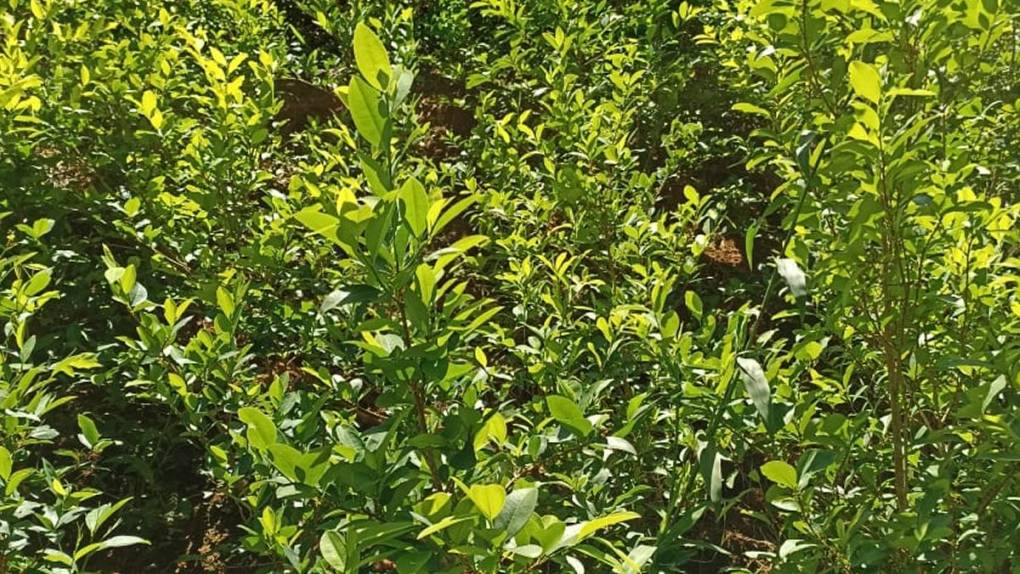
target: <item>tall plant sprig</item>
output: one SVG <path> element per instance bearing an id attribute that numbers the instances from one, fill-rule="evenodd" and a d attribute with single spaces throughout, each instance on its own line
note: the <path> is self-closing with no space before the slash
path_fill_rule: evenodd
<path id="1" fill-rule="evenodd" d="M 430 246 L 441 231 L 478 199 L 473 194 L 454 202 L 431 195 L 415 175 L 409 172 L 392 144 L 395 120 L 410 91 L 414 73 L 390 62 L 384 44 L 365 24 L 359 23 L 354 33 L 354 53 L 360 75 L 353 76 L 342 94 L 359 136 L 369 145 L 357 154 L 370 194 L 359 197 L 347 190 L 340 193 L 335 204 L 324 209 L 319 204 L 295 214 L 301 223 L 331 240 L 366 271 L 369 299 L 380 304 L 377 310 L 381 328 L 357 343 L 366 353 L 366 364 L 382 371 L 385 377 L 406 386 L 420 435 L 429 435 L 430 382 L 424 372 L 435 354 L 449 352 L 445 347 L 455 330 L 465 329 L 455 322 L 443 324 L 441 319 L 458 305 L 441 305 L 440 298 L 462 291 L 455 279 L 445 277 L 448 267 L 470 250 L 489 241 L 482 235 L 468 235 L 441 249 L 430 251 Z M 422 451 L 434 490 L 446 490 L 447 484 L 441 474 L 441 459 L 432 447 L 423 447 Z M 499 310 L 483 301 L 471 305 L 479 314 L 466 324 L 469 334 Z"/>

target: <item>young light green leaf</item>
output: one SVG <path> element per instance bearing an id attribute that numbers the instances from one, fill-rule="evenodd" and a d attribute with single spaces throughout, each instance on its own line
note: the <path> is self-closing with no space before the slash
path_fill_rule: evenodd
<path id="1" fill-rule="evenodd" d="M 587 436 L 593 429 L 592 425 L 588 420 L 584 418 L 583 412 L 578 405 L 568 398 L 557 395 L 552 395 L 546 398 L 547 405 L 553 418 L 560 423 L 583 436 Z"/>
<path id="2" fill-rule="evenodd" d="M 399 197 L 404 209 L 404 218 L 415 235 L 421 237 L 426 230 L 428 221 L 429 199 L 424 187 L 416 178 L 410 177 L 402 186 L 399 193 Z"/>
<path id="3" fill-rule="evenodd" d="M 219 308 L 227 317 L 232 317 L 236 308 L 236 303 L 231 292 L 224 287 L 222 286 L 217 288 L 216 294 L 217 304 Z"/>
<path id="4" fill-rule="evenodd" d="M 52 270 L 47 268 L 34 274 L 24 288 L 24 294 L 28 296 L 33 296 L 39 293 L 49 285 L 52 277 Z"/>
<path id="5" fill-rule="evenodd" d="M 259 410 L 251 407 L 244 407 L 238 410 L 238 415 L 240 419 L 248 425 L 248 429 L 247 436 L 250 444 L 256 448 L 261 449 L 266 449 L 270 446 L 276 443 L 277 430 L 272 420 Z"/>
<path id="6" fill-rule="evenodd" d="M 421 299 L 426 305 L 431 304 L 435 289 L 437 277 L 431 266 L 424 263 L 417 265 L 415 272 Z"/>
<path id="7" fill-rule="evenodd" d="M 732 110 L 745 113 L 759 115 L 768 118 L 772 117 L 769 111 L 759 106 L 749 103 L 741 102 L 734 104 L 731 108 Z"/>
<path id="8" fill-rule="evenodd" d="M 7 482 L 10 478 L 13 466 L 12 456 L 8 450 L 4 447 L 0 445 L 0 478 Z"/>
<path id="9" fill-rule="evenodd" d="M 139 110 L 144 116 L 150 116 L 157 105 L 157 98 L 155 93 L 147 89 L 143 94 L 141 100 Z"/>
<path id="10" fill-rule="evenodd" d="M 61 551 L 53 550 L 48 550 L 43 557 L 44 560 L 57 563 L 64 564 L 71 567 L 74 563 L 74 559 L 69 555 Z"/>
<path id="11" fill-rule="evenodd" d="M 773 482 L 789 488 L 797 488 L 797 473 L 795 468 L 786 462 L 777 460 L 768 462 L 760 467 L 761 474 Z"/>
<path id="12" fill-rule="evenodd" d="M 35 468 L 23 468 L 11 473 L 9 479 L 6 479 L 6 484 L 4 490 L 4 495 L 9 496 L 14 492 L 23 481 L 34 474 L 35 474 Z"/>
<path id="13" fill-rule="evenodd" d="M 347 95 L 347 104 L 358 132 L 376 149 L 380 149 L 385 145 L 384 138 L 386 131 L 386 120 L 380 109 L 378 91 L 358 77 L 351 77 Z"/>
<path id="14" fill-rule="evenodd" d="M 506 499 L 506 493 L 504 487 L 498 484 L 478 484 L 468 487 L 461 481 L 455 480 L 458 485 L 465 493 L 483 515 L 490 520 L 494 518 L 499 514 L 503 507 Z"/>
<path id="15" fill-rule="evenodd" d="M 889 98 L 893 98 L 901 96 L 910 97 L 932 97 L 936 95 L 935 93 L 929 90 L 906 88 L 894 88 L 888 91 Z"/>
<path id="16" fill-rule="evenodd" d="M 619 523 L 640 518 L 640 515 L 635 512 L 627 511 L 617 512 L 592 520 L 587 521 L 582 525 L 576 536 L 576 540 L 579 541 L 591 535 L 600 530 Z"/>
<path id="17" fill-rule="evenodd" d="M 323 236 L 331 242 L 341 247 L 347 252 L 351 252 L 351 246 L 344 242 L 339 235 L 339 229 L 340 221 L 337 217 L 322 212 L 320 206 L 316 205 L 304 209 L 294 214 L 294 218 L 311 231 Z"/>
<path id="18" fill-rule="evenodd" d="M 373 31 L 365 23 L 359 22 L 356 26 L 353 38 L 355 60 L 359 70 L 367 82 L 380 91 L 386 90 L 390 78 L 393 74 L 385 47 Z"/>
<path id="19" fill-rule="evenodd" d="M 700 321 L 703 314 L 703 304 L 699 295 L 694 291 L 685 291 L 684 297 L 685 305 L 689 311 L 690 310 L 693 316 Z"/>
<path id="20" fill-rule="evenodd" d="M 33 224 L 30 233 L 33 238 L 40 239 L 54 229 L 55 220 L 48 218 L 39 218 Z"/>
<path id="21" fill-rule="evenodd" d="M 455 524 L 471 519 L 471 516 L 462 516 L 458 517 L 454 516 L 447 516 L 438 522 L 429 526 L 423 530 L 417 535 L 417 539 L 421 540 L 431 535 L 441 531 Z"/>
<path id="22" fill-rule="evenodd" d="M 875 67 L 864 62 L 859 61 L 855 61 L 850 64 L 849 75 L 851 86 L 857 96 L 868 100 L 874 103 L 879 103 L 881 96 L 882 84 L 880 76 Z"/>
<path id="23" fill-rule="evenodd" d="M 507 426 L 504 418 L 500 413 L 496 412 L 488 420 L 476 434 L 473 441 L 474 449 L 478 451 L 490 442 L 499 445 L 503 444 L 506 440 L 507 434 Z"/>

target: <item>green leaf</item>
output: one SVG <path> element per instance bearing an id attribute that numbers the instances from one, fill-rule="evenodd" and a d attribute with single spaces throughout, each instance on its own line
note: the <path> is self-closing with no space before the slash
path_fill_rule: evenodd
<path id="1" fill-rule="evenodd" d="M 894 98 L 899 96 L 912 97 L 932 97 L 938 94 L 929 90 L 906 88 L 894 88 L 888 91 L 889 98 Z"/>
<path id="2" fill-rule="evenodd" d="M 546 401 L 551 414 L 555 420 L 579 434 L 586 437 L 593 429 L 592 425 L 588 420 L 584 418 L 583 412 L 578 405 L 568 398 L 557 395 L 552 395 L 546 398 Z"/>
<path id="3" fill-rule="evenodd" d="M 53 228 L 55 224 L 55 220 L 47 218 L 41 218 L 34 221 L 34 222 L 31 228 L 31 234 L 34 239 L 39 239 L 50 232 Z"/>
<path id="4" fill-rule="evenodd" d="M 771 398 L 769 385 L 761 366 L 756 360 L 748 358 L 738 357 L 736 360 L 738 364 L 741 376 L 748 394 L 758 412 L 765 421 L 769 421 L 769 414 Z"/>
<path id="5" fill-rule="evenodd" d="M 700 321 L 703 314 L 703 304 L 699 295 L 693 291 L 686 291 L 684 295 L 685 305 L 691 312 L 694 317 Z"/>
<path id="6" fill-rule="evenodd" d="M 558 546 L 564 535 L 566 529 L 566 525 L 556 517 L 551 515 L 547 515 L 536 521 L 537 527 L 533 529 L 529 528 L 529 532 L 542 547 L 545 552 L 551 552 Z"/>
<path id="7" fill-rule="evenodd" d="M 49 269 L 45 269 L 33 275 L 24 288 L 24 294 L 28 296 L 33 296 L 37 294 L 50 284 L 52 276 L 52 271 Z"/>
<path id="8" fill-rule="evenodd" d="M 749 227 L 745 233 L 745 250 L 747 257 L 747 264 L 749 268 L 753 269 L 754 242 L 759 229 L 759 223 L 756 222 Z"/>
<path id="9" fill-rule="evenodd" d="M 868 28 L 855 31 L 847 36 L 845 40 L 846 44 L 866 44 L 886 42 L 891 42 L 895 38 L 891 31 L 886 30 L 880 31 Z"/>
<path id="10" fill-rule="evenodd" d="M 74 559 L 69 555 L 61 551 L 49 550 L 43 557 L 46 561 L 64 564 L 71 567 L 74 563 Z"/>
<path id="11" fill-rule="evenodd" d="M 355 61 L 359 70 L 367 82 L 380 91 L 385 91 L 393 73 L 385 47 L 373 31 L 363 23 L 359 22 L 356 26 L 353 37 Z"/>
<path id="12" fill-rule="evenodd" d="M 430 254 L 426 259 L 429 260 L 436 260 L 434 267 L 435 272 L 438 273 L 444 269 L 448 264 L 465 254 L 469 250 L 485 244 L 489 242 L 489 238 L 484 235 L 469 235 L 458 240 L 449 246 L 438 250 Z"/>
<path id="13" fill-rule="evenodd" d="M 133 498 L 128 496 L 114 504 L 104 504 L 90 511 L 86 516 L 86 525 L 90 533 L 94 535 L 101 526 Z"/>
<path id="14" fill-rule="evenodd" d="M 849 75 L 851 86 L 856 95 L 877 104 L 881 97 L 882 82 L 878 72 L 874 66 L 860 61 L 855 61 L 850 64 L 849 71 Z"/>
<path id="15" fill-rule="evenodd" d="M 105 540 L 100 543 L 102 549 L 125 547 L 139 544 L 146 545 L 150 544 L 148 540 L 136 536 L 122 535 L 118 535 Z"/>
<path id="16" fill-rule="evenodd" d="M 320 313 L 325 313 L 334 309 L 362 303 L 372 302 L 378 299 L 381 294 L 379 290 L 369 285 L 361 284 L 352 284 L 336 290 L 328 294 L 323 300 L 319 309 Z"/>
<path id="17" fill-rule="evenodd" d="M 30 476 L 34 474 L 35 469 L 31 468 L 23 468 L 12 473 L 7 481 L 4 491 L 5 496 L 11 496 L 22 482 Z"/>
<path id="18" fill-rule="evenodd" d="M 101 366 L 92 353 L 83 353 L 71 356 L 62 359 L 50 369 L 54 372 L 64 373 L 69 376 L 74 376 L 77 371 L 91 369 Z"/>
<path id="19" fill-rule="evenodd" d="M 988 409 L 988 408 L 997 395 L 1008 385 L 1005 376 L 1001 375 L 988 384 L 987 391 L 982 402 L 982 412 Z"/>
<path id="20" fill-rule="evenodd" d="M 715 446 L 710 444 L 704 447 L 699 455 L 699 469 L 702 475 L 708 490 L 709 499 L 714 502 L 721 500 L 722 486 L 722 479 L 721 464 L 722 458 Z"/>
<path id="21" fill-rule="evenodd" d="M 504 487 L 498 484 L 482 484 L 474 485 L 469 488 L 465 486 L 462 482 L 457 481 L 460 487 L 483 515 L 490 520 L 494 518 L 499 514 L 503 507 L 506 499 L 506 493 Z"/>
<path id="22" fill-rule="evenodd" d="M 770 461 L 760 467 L 761 474 L 773 482 L 789 488 L 797 488 L 797 473 L 795 468 L 789 464 L 783 461 Z"/>
<path id="23" fill-rule="evenodd" d="M 558 395 L 552 395 L 547 398 L 548 406 L 553 417 L 559 420 L 570 420 L 584 417 L 583 412 L 578 405 L 568 398 Z"/>
<path id="24" fill-rule="evenodd" d="M 399 198 L 404 208 L 404 218 L 415 236 L 421 237 L 426 230 L 428 221 L 429 199 L 424 187 L 416 178 L 410 177 L 402 186 L 399 193 Z"/>
<path id="25" fill-rule="evenodd" d="M 358 132 L 376 149 L 381 149 L 384 144 L 384 136 L 386 132 L 386 120 L 380 111 L 379 100 L 379 92 L 358 77 L 351 77 L 347 95 L 347 104 Z"/>
<path id="26" fill-rule="evenodd" d="M 600 530 L 619 523 L 636 519 L 641 517 L 638 513 L 629 511 L 617 512 L 583 523 L 576 536 L 576 540 L 579 541 L 591 535 Z"/>
<path id="27" fill-rule="evenodd" d="M 611 436 L 606 438 L 607 447 L 613 450 L 624 452 L 634 455 L 638 454 L 633 444 L 623 438 L 616 436 Z"/>
<path id="28" fill-rule="evenodd" d="M 157 105 L 157 98 L 155 93 L 149 90 L 145 90 L 141 99 L 139 110 L 144 116 L 150 116 Z"/>
<path id="29" fill-rule="evenodd" d="M 13 464 L 12 457 L 9 451 L 4 447 L 0 445 L 0 477 L 6 482 L 8 481 L 11 475 Z"/>
<path id="30" fill-rule="evenodd" d="M 772 117 L 769 111 L 759 106 L 750 103 L 742 102 L 734 104 L 731 108 L 732 110 L 744 113 L 759 115 L 768 118 Z"/>
<path id="31" fill-rule="evenodd" d="M 541 546 L 534 544 L 528 544 L 526 545 L 513 547 L 508 549 L 510 553 L 532 559 L 537 558 L 542 554 L 543 550 Z"/>
<path id="32" fill-rule="evenodd" d="M 321 535 L 319 543 L 319 550 L 324 560 L 334 569 L 339 572 L 346 572 L 346 560 L 347 550 L 346 539 L 339 533 L 335 531 L 326 531 Z"/>
<path id="33" fill-rule="evenodd" d="M 812 548 L 818 545 L 801 539 L 787 539 L 781 545 L 778 554 L 781 559 L 786 559 L 791 555 L 806 549 Z"/>
<path id="34" fill-rule="evenodd" d="M 340 221 L 338 218 L 322 212 L 320 206 L 316 205 L 311 207 L 306 208 L 294 214 L 294 218 L 310 230 L 325 237 L 334 243 L 340 245 L 342 243 L 338 235 L 338 228 Z"/>
<path id="35" fill-rule="evenodd" d="M 233 295 L 224 286 L 219 286 L 216 293 L 217 304 L 220 310 L 228 317 L 232 317 L 236 308 L 236 304 Z"/>
<path id="36" fill-rule="evenodd" d="M 480 195 L 476 194 L 472 194 L 445 208 L 441 213 L 439 213 L 433 223 L 433 232 L 438 233 L 469 207 L 478 201 Z"/>
<path id="37" fill-rule="evenodd" d="M 650 560 L 657 550 L 657 546 L 643 545 L 638 545 L 629 553 L 625 560 L 627 566 L 624 570 L 625 574 L 636 574 L 641 571 L 643 566 Z"/>
<path id="38" fill-rule="evenodd" d="M 97 543 L 93 543 L 79 549 L 74 555 L 74 560 L 77 561 L 96 551 L 104 550 L 112 548 L 126 547 L 141 544 L 146 545 L 150 544 L 148 540 L 135 536 L 119 535 Z"/>
<path id="39" fill-rule="evenodd" d="M 84 557 L 98 550 L 102 547 L 101 543 L 96 542 L 85 546 L 77 550 L 73 556 L 73 560 L 76 561 L 80 560 Z"/>
<path id="40" fill-rule="evenodd" d="M 78 425 L 82 432 L 82 437 L 88 448 L 92 448 L 100 441 L 100 434 L 94 422 L 88 417 L 80 413 L 77 417 Z"/>
<path id="41" fill-rule="evenodd" d="M 250 444 L 258 449 L 266 449 L 270 446 L 276 443 L 277 430 L 272 420 L 266 415 L 257 409 L 250 407 L 244 407 L 238 410 L 238 415 L 240 419 L 248 425 L 247 437 Z"/>
<path id="42" fill-rule="evenodd" d="M 496 412 L 482 427 L 476 434 L 474 438 L 473 444 L 475 451 L 478 451 L 491 441 L 497 445 L 501 445 L 506 441 L 507 435 L 507 426 L 504 418 L 500 413 Z"/>
<path id="43" fill-rule="evenodd" d="M 509 494 L 501 511 L 494 521 L 494 526 L 505 531 L 509 538 L 514 536 L 527 522 L 533 513 L 538 501 L 538 489 L 533 487 L 516 490 Z"/>
<path id="44" fill-rule="evenodd" d="M 358 152 L 359 162 L 363 173 L 368 181 L 370 189 L 374 194 L 381 197 L 385 195 L 391 191 L 391 177 L 388 172 L 388 168 L 383 165 L 381 161 L 373 158 L 363 152 Z"/>
<path id="45" fill-rule="evenodd" d="M 749 15 L 752 18 L 756 18 L 770 14 L 780 10 L 775 7 L 777 0 L 761 0 L 750 10 Z"/>
<path id="46" fill-rule="evenodd" d="M 473 516 L 462 516 L 458 517 L 452 516 L 447 516 L 438 522 L 429 526 L 423 530 L 417 535 L 417 539 L 421 540 L 429 536 L 445 529 L 455 524 L 471 519 Z"/>
<path id="47" fill-rule="evenodd" d="M 410 93 L 414 78 L 414 74 L 412 70 L 407 69 L 397 64 L 393 69 L 391 76 L 396 78 L 396 82 L 390 81 L 393 94 L 391 108 L 395 109 L 400 106 Z"/>
<path id="48" fill-rule="evenodd" d="M 289 445 L 281 443 L 275 443 L 268 446 L 269 458 L 273 465 L 290 480 L 312 486 L 317 486 L 322 477 L 330 468 L 329 456 L 330 450 L 315 450 L 306 453 Z"/>
<path id="49" fill-rule="evenodd" d="M 882 21 L 887 21 L 886 17 L 877 4 L 872 0 L 850 0 L 849 7 L 854 10 L 864 12 L 876 17 L 877 18 Z"/>
<path id="50" fill-rule="evenodd" d="M 431 304 L 435 290 L 436 280 L 436 275 L 429 265 L 422 263 L 415 269 L 415 274 L 418 284 L 419 291 L 422 302 L 427 305 Z"/>
<path id="51" fill-rule="evenodd" d="M 299 481 L 297 470 L 301 464 L 301 460 L 303 453 L 299 450 L 287 444 L 273 442 L 267 446 L 271 463 L 285 476 L 293 481 Z"/>

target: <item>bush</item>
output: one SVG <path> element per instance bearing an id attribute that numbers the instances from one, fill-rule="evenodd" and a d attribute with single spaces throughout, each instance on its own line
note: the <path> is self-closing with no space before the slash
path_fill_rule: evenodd
<path id="1" fill-rule="evenodd" d="M 1017 41 L 1020 11 L 1000 0 L 464 1 L 423 2 L 10 0 L 0 12 L 0 224 L 4 233 L 0 264 L 0 573 L 175 572 L 1008 572 L 1020 561 L 1020 486 L 1013 480 L 1020 441 L 1020 283 Z"/>

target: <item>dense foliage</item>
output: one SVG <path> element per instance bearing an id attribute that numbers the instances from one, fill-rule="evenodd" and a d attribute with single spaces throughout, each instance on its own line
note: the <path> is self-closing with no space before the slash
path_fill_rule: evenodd
<path id="1" fill-rule="evenodd" d="M 1020 155 L 1020 10 L 1013 0 L 174 0 L 0 0 L 0 573 L 169 572 L 357 573 L 700 572 L 1020 572 Z"/>

